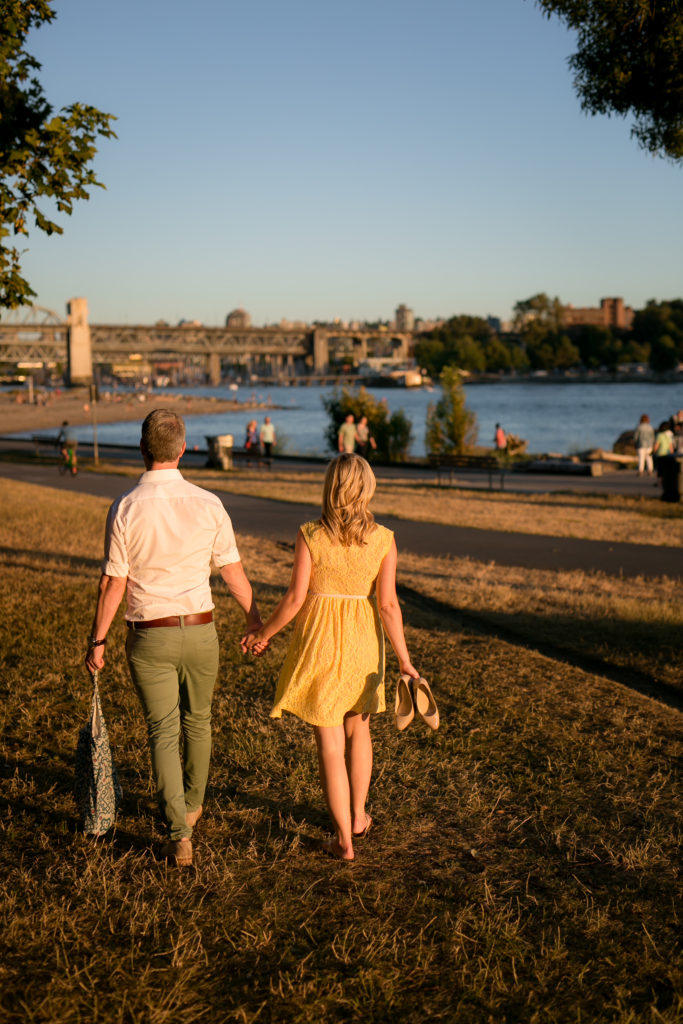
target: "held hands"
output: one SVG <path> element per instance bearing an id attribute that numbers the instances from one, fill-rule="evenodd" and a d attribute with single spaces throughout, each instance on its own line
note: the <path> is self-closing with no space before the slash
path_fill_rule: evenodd
<path id="1" fill-rule="evenodd" d="M 269 645 L 269 639 L 263 638 L 263 627 L 255 629 L 251 629 L 247 631 L 240 641 L 240 646 L 242 653 L 251 653 L 257 656 L 262 655 Z"/>

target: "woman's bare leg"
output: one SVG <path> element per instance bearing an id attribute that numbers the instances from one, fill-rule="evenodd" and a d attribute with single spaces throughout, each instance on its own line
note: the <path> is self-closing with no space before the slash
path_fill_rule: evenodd
<path id="1" fill-rule="evenodd" d="M 341 859 L 351 860 L 354 856 L 351 833 L 350 792 L 345 757 L 345 735 L 344 726 L 314 727 L 317 747 L 320 778 L 323 791 L 335 828 L 335 837 L 327 847 L 328 851 Z"/>
<path id="2" fill-rule="evenodd" d="M 345 754 L 346 766 L 349 782 L 352 832 L 357 834 L 363 832 L 369 822 L 365 807 L 370 784 L 373 761 L 373 754 L 370 730 L 370 715 L 350 712 L 345 715 L 344 726 L 346 741 Z"/>

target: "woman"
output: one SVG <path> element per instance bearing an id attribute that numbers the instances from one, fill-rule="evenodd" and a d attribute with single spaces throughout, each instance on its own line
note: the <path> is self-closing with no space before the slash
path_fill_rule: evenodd
<path id="1" fill-rule="evenodd" d="M 366 836 L 373 821 L 365 810 L 372 769 L 370 714 L 385 711 L 383 626 L 398 659 L 401 673 L 416 680 L 420 678 L 408 654 L 396 589 L 397 550 L 392 532 L 376 523 L 368 507 L 377 483 L 368 462 L 355 454 L 343 453 L 330 463 L 325 477 L 321 518 L 303 525 L 297 535 L 291 581 L 288 590 L 264 626 L 242 638 L 242 649 L 260 654 L 277 632 L 296 616 L 294 633 L 279 679 L 271 717 L 279 718 L 286 710 L 314 726 L 321 783 L 334 826 L 334 836 L 322 844 L 323 851 L 342 860 L 354 860 L 353 840 Z"/>
<path id="2" fill-rule="evenodd" d="M 653 475 L 653 460 L 652 456 L 655 437 L 654 430 L 650 423 L 648 414 L 643 414 L 634 433 L 634 441 L 636 448 L 638 459 L 638 474 L 642 475 L 646 467 L 648 475 Z"/>

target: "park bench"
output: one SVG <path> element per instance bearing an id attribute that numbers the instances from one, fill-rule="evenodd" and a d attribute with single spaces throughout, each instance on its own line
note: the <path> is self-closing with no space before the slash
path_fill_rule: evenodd
<path id="1" fill-rule="evenodd" d="M 461 470 L 487 472 L 489 481 L 489 489 L 493 491 L 493 474 L 498 474 L 500 478 L 500 490 L 504 489 L 504 479 L 505 467 L 504 462 L 495 455 L 477 455 L 469 454 L 444 453 L 428 455 L 429 465 L 437 470 L 439 487 L 441 483 L 442 475 L 448 474 L 448 482 L 452 483 L 454 471 Z"/>

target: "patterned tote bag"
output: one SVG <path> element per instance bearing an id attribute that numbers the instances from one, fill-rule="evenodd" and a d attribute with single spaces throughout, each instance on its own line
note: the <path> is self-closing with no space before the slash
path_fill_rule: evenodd
<path id="1" fill-rule="evenodd" d="M 95 836 L 102 836 L 114 825 L 116 812 L 121 803 L 122 793 L 112 756 L 107 729 L 101 706 L 98 688 L 98 672 L 92 675 L 93 691 L 90 715 L 87 724 L 82 727 L 79 733 L 75 762 L 74 793 L 84 833 Z"/>

